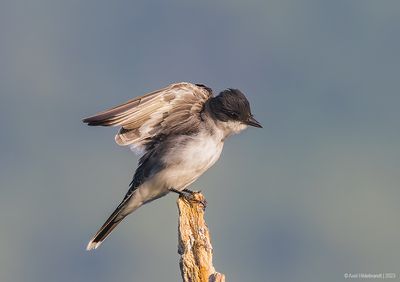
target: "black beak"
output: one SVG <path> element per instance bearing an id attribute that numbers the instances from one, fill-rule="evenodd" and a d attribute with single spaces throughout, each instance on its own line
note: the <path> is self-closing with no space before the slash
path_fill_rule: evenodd
<path id="1" fill-rule="evenodd" d="M 262 126 L 256 119 L 255 120 L 253 116 L 249 116 L 251 117 L 247 120 L 247 125 L 254 126 L 252 127 L 262 128 Z"/>

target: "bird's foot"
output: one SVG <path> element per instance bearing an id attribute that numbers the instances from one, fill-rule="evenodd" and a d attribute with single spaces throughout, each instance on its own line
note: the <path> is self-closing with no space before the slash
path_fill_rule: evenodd
<path id="1" fill-rule="evenodd" d="M 207 202 L 205 198 L 203 196 L 202 198 L 204 199 L 197 199 L 195 195 L 201 193 L 201 190 L 195 191 L 190 190 L 185 188 L 185 189 L 182 190 L 184 193 L 183 197 L 188 200 L 194 202 L 202 204 L 203 208 L 205 209 L 207 206 Z M 189 197 L 186 196 L 189 195 Z"/>
<path id="2" fill-rule="evenodd" d="M 201 193 L 201 190 L 195 191 L 193 191 L 189 189 L 186 188 L 181 191 L 191 194 L 192 195 L 193 195 L 197 193 Z"/>
<path id="3" fill-rule="evenodd" d="M 207 205 L 207 201 L 203 198 L 204 199 L 198 199 L 196 196 L 197 194 L 201 192 L 202 191 L 193 191 L 188 189 L 184 189 L 181 191 L 171 188 L 170 191 L 178 194 L 186 200 L 190 202 L 197 203 L 201 204 L 203 207 L 205 209 Z"/>

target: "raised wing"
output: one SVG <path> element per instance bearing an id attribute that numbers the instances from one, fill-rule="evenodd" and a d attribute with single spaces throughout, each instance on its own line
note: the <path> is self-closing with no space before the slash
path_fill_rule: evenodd
<path id="1" fill-rule="evenodd" d="M 183 82 L 169 85 L 165 88 L 156 91 L 133 99 L 125 103 L 83 120 L 87 124 L 93 126 L 122 126 L 119 132 L 115 137 L 116 143 L 120 145 L 133 145 L 133 148 L 142 149 L 155 138 L 168 134 L 178 134 L 197 127 L 201 120 L 200 114 L 206 101 L 212 97 L 211 89 L 205 86 Z"/>

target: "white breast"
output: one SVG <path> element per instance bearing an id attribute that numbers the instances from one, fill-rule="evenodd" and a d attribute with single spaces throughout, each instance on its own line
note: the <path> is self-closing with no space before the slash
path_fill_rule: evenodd
<path id="1" fill-rule="evenodd" d="M 185 188 L 193 182 L 209 168 L 219 159 L 223 147 L 223 143 L 220 137 L 212 135 L 206 134 L 191 136 L 182 136 L 177 142 L 177 146 L 167 154 L 164 156 L 164 162 L 169 163 L 168 168 L 161 172 L 164 174 L 162 178 L 166 181 L 169 186 L 179 190 L 181 190 Z"/>

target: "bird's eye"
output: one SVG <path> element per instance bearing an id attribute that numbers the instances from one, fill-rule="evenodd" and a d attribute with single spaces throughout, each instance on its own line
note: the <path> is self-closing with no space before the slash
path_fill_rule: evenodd
<path id="1" fill-rule="evenodd" d="M 228 112 L 228 116 L 233 119 L 236 119 L 240 116 L 235 112 Z"/>

